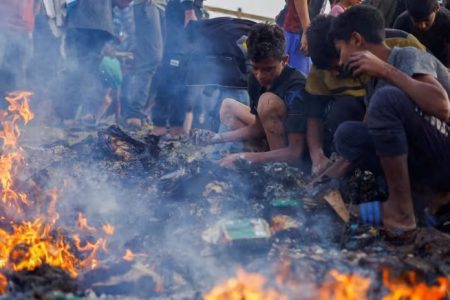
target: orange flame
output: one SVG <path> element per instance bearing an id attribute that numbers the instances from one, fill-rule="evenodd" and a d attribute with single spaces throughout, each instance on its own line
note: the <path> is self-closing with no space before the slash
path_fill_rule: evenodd
<path id="1" fill-rule="evenodd" d="M 239 300 L 243 299 L 260 300 L 288 300 L 287 296 L 279 293 L 273 289 L 269 289 L 265 290 L 264 288 L 266 280 L 262 274 L 247 273 L 242 270 L 238 270 L 236 278 L 232 278 L 223 284 L 215 287 L 202 299 L 207 300 Z"/>
<path id="2" fill-rule="evenodd" d="M 437 280 L 437 285 L 429 286 L 424 282 L 419 281 L 415 273 L 413 272 L 408 272 L 406 276 L 392 279 L 388 270 L 384 269 L 383 272 L 383 283 L 390 292 L 390 294 L 383 297 L 383 300 L 441 300 L 447 298 L 450 286 L 450 280 L 444 277 L 439 277 Z"/>
<path id="3" fill-rule="evenodd" d="M 126 249 L 125 255 L 123 257 L 124 260 L 129 261 L 133 261 L 134 259 L 134 254 L 130 249 Z"/>
<path id="4" fill-rule="evenodd" d="M 8 285 L 8 281 L 6 277 L 5 275 L 4 277 L 4 275 L 0 273 L 0 294 L 2 294 L 6 293 L 7 285 Z"/>
<path id="5" fill-rule="evenodd" d="M 102 227 L 102 228 L 105 233 L 105 234 L 110 235 L 114 235 L 115 231 L 114 225 L 113 227 L 111 224 L 104 224 Z"/>
<path id="6" fill-rule="evenodd" d="M 11 114 L 1 110 L 0 117 L 0 122 L 3 128 L 0 132 L 0 138 L 3 143 L 2 155 L 0 157 L 0 181 L 2 190 L 1 201 L 7 208 L 11 209 L 20 214 L 22 211 L 22 205 L 30 206 L 30 202 L 25 193 L 13 191 L 13 187 L 14 183 L 12 175 L 16 174 L 23 161 L 23 157 L 21 149 L 17 145 L 17 141 L 20 135 L 20 131 L 17 123 L 21 118 L 26 125 L 34 116 L 29 107 L 29 98 L 32 94 L 28 92 L 16 92 L 10 94 L 6 99 L 9 103 L 8 109 Z"/>
<path id="7" fill-rule="evenodd" d="M 92 243 L 83 241 L 77 236 L 73 237 L 74 245 L 68 242 L 61 231 L 56 229 L 55 226 L 59 218 L 57 209 L 58 193 L 53 190 L 48 193 L 48 202 L 46 214 L 40 214 L 39 205 L 34 212 L 36 216 L 34 220 L 30 221 L 25 220 L 18 223 L 11 221 L 11 230 L 0 229 L 0 269 L 8 269 L 16 271 L 33 270 L 44 263 L 54 267 L 58 267 L 66 271 L 70 276 L 75 277 L 83 270 L 97 267 L 99 263 L 96 258 L 98 251 L 102 250 L 106 251 L 106 240 L 101 238 Z M 2 154 L 0 158 L 0 182 L 1 186 L 0 205 L 0 213 L 12 212 L 11 216 L 20 216 L 19 220 L 24 219 L 23 212 L 23 205 L 30 207 L 32 203 L 26 193 L 14 190 L 14 178 L 18 173 L 22 165 L 23 159 L 22 149 L 16 144 L 21 133 L 17 122 L 21 119 L 26 125 L 34 116 L 29 107 L 29 98 L 32 94 L 28 92 L 15 92 L 8 95 L 5 100 L 9 102 L 8 112 L 0 110 L 0 121 L 1 125 L 0 138 L 2 142 Z M 79 226 L 91 232 L 96 232 L 95 228 L 89 226 L 83 215 L 79 215 Z M 7 278 L 0 272 L 0 294 L 6 293 Z M 10 214 L 0 215 L 3 220 L 8 221 Z M 79 252 L 76 256 L 73 251 L 73 245 Z"/>
<path id="8" fill-rule="evenodd" d="M 362 300 L 367 299 L 367 293 L 371 283 L 370 279 L 362 277 L 356 274 L 342 274 L 335 270 L 331 270 L 328 274 L 331 278 L 331 280 L 324 283 L 320 289 L 319 294 L 319 299 L 324 300 Z"/>
<path id="9" fill-rule="evenodd" d="M 80 229 L 87 231 L 91 233 L 93 233 L 97 231 L 96 228 L 92 227 L 88 225 L 88 221 L 86 217 L 80 212 L 78 215 L 78 225 Z"/>

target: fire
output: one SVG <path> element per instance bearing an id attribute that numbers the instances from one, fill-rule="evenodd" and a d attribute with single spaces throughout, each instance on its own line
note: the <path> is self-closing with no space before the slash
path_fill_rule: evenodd
<path id="1" fill-rule="evenodd" d="M 20 135 L 20 131 L 17 123 L 21 118 L 26 125 L 34 116 L 29 107 L 29 98 L 32 94 L 28 92 L 16 92 L 11 94 L 5 99 L 9 102 L 8 112 L 1 110 L 0 117 L 0 121 L 2 129 L 0 132 L 0 138 L 2 141 L 2 154 L 0 157 L 0 182 L 2 190 L 1 195 L 1 201 L 4 207 L 14 211 L 15 214 L 23 212 L 23 205 L 30 206 L 31 204 L 26 194 L 22 192 L 13 190 L 14 182 L 14 176 L 22 164 L 23 160 L 22 150 L 17 145 L 17 141 Z"/>
<path id="2" fill-rule="evenodd" d="M 286 300 L 289 298 L 273 289 L 265 289 L 266 278 L 261 274 L 249 273 L 238 269 L 236 278 L 232 278 L 223 284 L 215 287 L 202 299 L 207 300 Z"/>
<path id="3" fill-rule="evenodd" d="M 134 254 L 130 249 L 126 249 L 126 252 L 124 256 L 123 257 L 124 260 L 129 261 L 133 261 L 134 259 Z"/>
<path id="4" fill-rule="evenodd" d="M 331 278 L 331 280 L 324 283 L 320 289 L 319 294 L 319 299 L 324 300 L 360 300 L 367 299 L 367 293 L 371 283 L 370 279 L 362 277 L 356 274 L 344 274 L 340 273 L 336 270 L 331 270 L 328 274 Z"/>
<path id="5" fill-rule="evenodd" d="M 114 235 L 115 231 L 114 225 L 113 227 L 111 224 L 104 224 L 102 227 L 103 230 L 105 234 L 110 235 Z"/>
<path id="6" fill-rule="evenodd" d="M 122 258 L 127 261 L 132 261 L 136 258 L 134 257 L 147 257 L 147 255 L 142 253 L 138 253 L 138 254 L 132 252 L 132 250 L 128 249 L 127 248 L 125 254 Z"/>
<path id="7" fill-rule="evenodd" d="M 0 218 L 10 223 L 10 228 L 0 228 L 0 270 L 11 270 L 15 271 L 32 270 L 44 264 L 63 269 L 72 277 L 76 277 L 81 271 L 98 267 L 99 263 L 96 257 L 100 250 L 106 251 L 106 241 L 103 237 L 93 241 L 85 241 L 75 234 L 70 242 L 67 238 L 65 232 L 56 228 L 59 217 L 57 210 L 58 193 L 55 189 L 48 192 L 44 202 L 37 201 L 36 209 L 32 210 L 34 202 L 24 192 L 16 190 L 14 178 L 18 175 L 24 160 L 22 150 L 17 143 L 20 133 L 18 121 L 22 120 L 26 125 L 34 116 L 29 106 L 29 99 L 32 94 L 28 92 L 15 92 L 8 95 L 5 100 L 9 103 L 8 111 L 0 111 L 0 115 L 2 148 L 0 159 L 0 182 L 1 186 L 0 205 Z M 83 215 L 79 213 L 78 224 L 81 229 L 86 230 L 91 234 L 97 231 L 94 227 L 89 226 L 87 220 Z M 5 293 L 8 282 L 7 277 L 0 273 L 0 294 Z M 111 235 L 114 231 L 114 227 L 109 225 L 103 230 Z M 47 209 L 41 214 L 41 208 L 44 203 Z M 29 208 L 25 217 L 24 211 L 25 207 Z M 31 221 L 26 219 L 32 217 Z"/>
<path id="8" fill-rule="evenodd" d="M 8 285 L 8 281 L 6 277 L 2 274 L 0 272 L 0 294 L 2 294 L 6 293 L 7 285 Z"/>
<path id="9" fill-rule="evenodd" d="M 383 297 L 383 300 L 439 300 L 446 299 L 450 286 L 450 280 L 444 277 L 437 278 L 437 284 L 433 286 L 429 286 L 424 282 L 418 280 L 417 275 L 413 272 L 408 272 L 405 276 L 392 279 L 388 270 L 383 270 L 383 280 L 385 287 L 389 290 L 389 294 Z"/>
<path id="10" fill-rule="evenodd" d="M 88 221 L 86 217 L 81 213 L 79 213 L 78 216 L 78 225 L 80 229 L 93 233 L 96 232 L 96 228 L 92 227 L 88 225 Z"/>

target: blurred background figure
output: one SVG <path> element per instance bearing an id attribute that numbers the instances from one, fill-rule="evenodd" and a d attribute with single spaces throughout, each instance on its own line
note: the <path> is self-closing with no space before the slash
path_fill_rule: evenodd
<path id="1" fill-rule="evenodd" d="M 134 71 L 131 77 L 127 89 L 125 118 L 128 125 L 135 127 L 142 127 L 142 121 L 146 118 L 145 110 L 150 99 L 150 93 L 153 84 L 156 71 L 161 63 L 163 55 L 164 41 L 163 37 L 165 29 L 165 11 L 168 0 L 135 0 L 133 6 L 135 29 L 135 40 L 136 42 L 134 50 Z"/>
<path id="2" fill-rule="evenodd" d="M 27 84 L 27 79 L 26 72 L 28 61 L 31 56 L 32 50 L 32 34 L 34 30 L 35 22 L 35 12 L 39 2 L 34 0 L 0 0 L 0 78 L 2 93 L 16 89 L 25 89 Z"/>

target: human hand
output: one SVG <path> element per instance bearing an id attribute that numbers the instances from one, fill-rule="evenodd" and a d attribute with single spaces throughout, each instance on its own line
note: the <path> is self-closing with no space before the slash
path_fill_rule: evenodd
<path id="1" fill-rule="evenodd" d="M 379 58 L 372 53 L 368 51 L 359 51 L 351 54 L 344 67 L 350 69 L 354 77 L 357 77 L 361 75 L 367 75 L 372 77 L 383 78 L 387 69 L 388 64 L 384 61 Z"/>
<path id="2" fill-rule="evenodd" d="M 195 11 L 192 9 L 190 9 L 185 11 L 185 15 L 184 26 L 186 27 L 189 23 L 191 21 L 196 21 L 197 19 L 196 14 L 195 16 Z"/>
<path id="3" fill-rule="evenodd" d="M 235 163 L 240 160 L 247 160 L 246 153 L 237 153 L 233 154 L 230 154 L 218 161 L 218 164 L 223 167 L 232 169 L 236 168 L 236 167 Z"/>
<path id="4" fill-rule="evenodd" d="M 195 145 L 206 146 L 206 145 L 218 143 L 223 142 L 222 137 L 221 135 L 212 131 L 203 129 L 192 129 L 190 133 L 190 136 L 192 141 Z"/>
<path id="5" fill-rule="evenodd" d="M 304 30 L 302 36 L 301 41 L 300 50 L 306 57 L 308 54 L 308 46 L 306 30 Z"/>

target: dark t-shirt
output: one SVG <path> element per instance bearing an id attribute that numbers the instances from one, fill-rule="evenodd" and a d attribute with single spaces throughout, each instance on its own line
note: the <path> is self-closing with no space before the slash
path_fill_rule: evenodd
<path id="1" fill-rule="evenodd" d="M 304 98 L 304 90 L 306 79 L 300 72 L 290 66 L 286 66 L 280 75 L 275 81 L 270 89 L 267 90 L 260 85 L 253 74 L 250 74 L 249 79 L 248 90 L 250 98 L 250 105 L 251 113 L 257 116 L 257 109 L 260 97 L 263 93 L 268 92 L 274 93 L 282 99 L 286 106 L 287 116 L 285 122 L 285 128 L 288 133 L 304 133 L 306 130 L 306 104 Z"/>
<path id="2" fill-rule="evenodd" d="M 450 11 L 444 8 L 441 8 L 436 15 L 436 18 L 434 23 L 430 29 L 424 32 L 420 31 L 416 29 L 408 12 L 406 11 L 398 17 L 394 24 L 394 28 L 400 29 L 410 33 L 417 37 L 419 41 L 425 45 L 431 53 L 437 57 L 445 66 L 449 65 L 448 56 L 448 45 L 450 42 Z"/>

